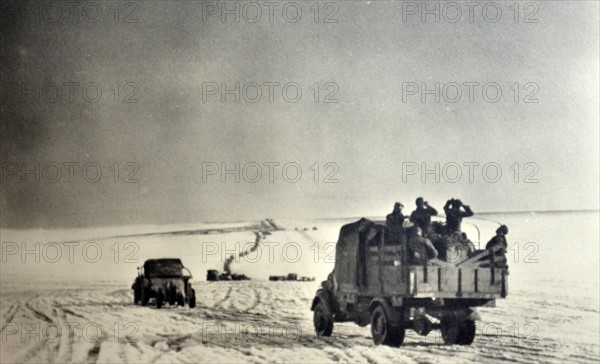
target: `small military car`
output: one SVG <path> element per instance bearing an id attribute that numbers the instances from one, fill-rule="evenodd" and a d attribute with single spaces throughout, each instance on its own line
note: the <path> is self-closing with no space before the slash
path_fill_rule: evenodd
<path id="1" fill-rule="evenodd" d="M 495 298 L 506 298 L 508 269 L 505 261 L 501 265 L 493 262 L 498 249 L 477 250 L 469 257 L 448 262 L 432 257 L 421 264 L 413 264 L 407 257 L 407 245 L 389 241 L 385 226 L 366 219 L 362 219 L 357 222 L 345 225 L 341 229 L 337 245 L 334 269 L 317 292 L 310 309 L 314 312 L 314 327 L 318 336 L 332 336 L 334 322 L 354 322 L 360 326 L 370 325 L 374 343 L 397 347 L 403 344 L 406 329 L 411 329 L 423 337 L 434 329 L 439 329 L 445 344 L 469 345 L 474 341 L 476 328 L 475 321 L 479 319 L 478 313 L 471 308 L 479 306 L 495 307 Z"/>
<path id="2" fill-rule="evenodd" d="M 169 305 L 175 305 L 184 306 L 186 303 L 190 308 L 194 308 L 196 304 L 195 290 L 191 286 L 190 280 L 192 276 L 188 269 L 184 267 L 180 259 L 176 258 L 168 258 L 164 259 L 152 259 L 145 261 L 144 265 L 138 268 L 138 274 L 132 286 L 134 299 L 135 304 L 147 305 L 152 298 L 157 308 L 161 308 L 164 303 L 169 303 Z"/>

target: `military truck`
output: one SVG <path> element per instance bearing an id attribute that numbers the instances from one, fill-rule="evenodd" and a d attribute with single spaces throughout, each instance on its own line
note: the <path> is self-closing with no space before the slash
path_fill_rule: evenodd
<path id="1" fill-rule="evenodd" d="M 366 219 L 362 219 L 357 222 L 342 226 L 336 249 L 336 259 L 333 271 L 317 292 L 310 309 L 314 312 L 314 325 L 317 336 L 332 336 L 334 322 L 354 322 L 360 326 L 370 325 L 374 343 L 397 347 L 403 344 L 406 329 L 411 329 L 423 337 L 434 329 L 439 329 L 445 344 L 469 345 L 474 341 L 476 329 L 475 321 L 479 319 L 477 312 L 472 309 L 478 306 L 494 307 L 496 298 L 506 298 L 508 269 L 506 264 L 494 264 L 494 256 L 499 253 L 498 248 L 488 250 L 477 250 L 474 255 L 459 262 L 447 262 L 432 258 L 423 264 L 414 265 L 407 259 L 406 244 L 391 243 L 387 237 L 385 226 Z"/>
<path id="2" fill-rule="evenodd" d="M 192 277 L 190 272 L 182 263 L 180 259 L 177 258 L 147 259 L 142 267 L 138 267 L 138 274 L 132 286 L 134 299 L 134 303 L 146 306 L 152 298 L 157 308 L 161 308 L 164 303 L 182 306 L 186 304 L 191 308 L 195 308 L 196 302 L 195 291 L 192 287 L 190 281 Z"/>

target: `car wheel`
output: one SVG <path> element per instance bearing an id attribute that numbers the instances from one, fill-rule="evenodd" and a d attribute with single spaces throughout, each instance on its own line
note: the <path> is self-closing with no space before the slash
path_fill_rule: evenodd
<path id="1" fill-rule="evenodd" d="M 371 329 L 373 340 L 376 345 L 385 345 L 393 347 L 398 347 L 402 345 L 405 335 L 405 330 L 403 326 L 397 326 L 392 324 L 389 320 L 386 314 L 383 306 L 379 305 L 373 312 L 371 319 Z"/>
<path id="2" fill-rule="evenodd" d="M 190 295 L 189 299 L 188 304 L 190 308 L 194 308 L 196 305 L 196 301 L 195 290 L 193 289 L 190 290 Z"/>
<path id="3" fill-rule="evenodd" d="M 317 304 L 314 309 L 314 313 L 313 320 L 314 325 L 317 336 L 331 336 L 333 329 L 334 324 L 332 315 L 328 307 L 323 302 L 319 300 Z"/>
<path id="4" fill-rule="evenodd" d="M 149 300 L 149 293 L 147 289 L 143 287 L 141 289 L 141 294 L 140 301 L 142 306 L 146 306 L 148 304 Z"/>
<path id="5" fill-rule="evenodd" d="M 183 294 L 179 293 L 177 295 L 177 304 L 182 307 L 185 305 L 185 302 Z"/>
<path id="6" fill-rule="evenodd" d="M 160 288 L 157 293 L 156 300 L 156 308 L 160 309 L 162 306 L 164 299 L 164 294 Z"/>
<path id="7" fill-rule="evenodd" d="M 133 290 L 133 300 L 134 304 L 138 304 L 140 301 L 141 295 L 140 288 L 136 285 L 134 289 Z"/>
<path id="8" fill-rule="evenodd" d="M 174 305 L 177 301 L 177 290 L 175 286 L 171 283 L 169 286 L 168 291 L 168 301 L 169 305 Z"/>

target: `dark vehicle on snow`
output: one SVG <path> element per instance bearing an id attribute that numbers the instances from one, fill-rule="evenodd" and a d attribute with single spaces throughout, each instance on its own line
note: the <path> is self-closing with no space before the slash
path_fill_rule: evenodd
<path id="1" fill-rule="evenodd" d="M 250 277 L 247 276 L 243 274 L 239 274 L 227 272 L 221 273 L 216 270 L 212 269 L 207 271 L 207 281 L 237 281 L 250 280 Z"/>
<path id="2" fill-rule="evenodd" d="M 135 304 L 147 305 L 152 298 L 157 308 L 161 308 L 164 303 L 175 305 L 184 306 L 186 303 L 190 308 L 194 308 L 196 304 L 195 290 L 191 286 L 190 280 L 192 276 L 189 270 L 184 266 L 179 258 L 168 258 L 164 259 L 151 259 L 146 261 L 142 267 L 138 267 L 138 274 L 132 286 Z"/>
<path id="3" fill-rule="evenodd" d="M 388 241 L 386 227 L 366 219 L 362 219 L 357 222 L 342 226 L 337 244 L 334 270 L 323 283 L 312 303 L 311 309 L 314 313 L 314 326 L 318 336 L 331 336 L 334 322 L 354 322 L 360 326 L 370 325 L 374 343 L 397 347 L 403 344 L 406 329 L 411 329 L 423 337 L 434 329 L 439 329 L 446 344 L 469 345 L 474 341 L 478 314 L 472 307 L 483 306 L 494 307 L 496 298 L 506 298 L 508 267 L 504 264 L 493 263 L 497 248 L 486 250 L 476 250 L 471 256 L 457 261 L 447 262 L 433 258 L 423 264 L 413 265 L 407 258 L 406 245 Z"/>

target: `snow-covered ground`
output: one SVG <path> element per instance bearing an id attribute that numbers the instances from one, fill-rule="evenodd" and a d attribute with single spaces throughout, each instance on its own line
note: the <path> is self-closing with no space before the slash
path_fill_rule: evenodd
<path id="1" fill-rule="evenodd" d="M 1 343 L 0 362 L 109 362 L 367 362 L 371 363 L 422 362 L 599 362 L 599 265 L 598 212 L 594 213 L 517 214 L 484 217 L 506 223 L 510 229 L 510 269 L 508 298 L 497 301 L 497 308 L 479 309 L 482 318 L 474 344 L 468 347 L 443 345 L 437 332 L 421 337 L 408 330 L 405 345 L 398 349 L 373 345 L 369 329 L 350 324 L 337 324 L 332 337 L 323 339 L 314 336 L 310 306 L 314 293 L 333 266 L 334 245 L 341 225 L 353 220 L 274 221 L 284 230 L 272 231 L 260 240 L 259 248 L 231 264 L 232 272 L 249 275 L 253 281 L 205 282 L 206 269 L 223 269 L 223 262 L 232 254 L 236 255 L 254 246 L 257 231 L 270 231 L 270 225 L 264 221 L 220 224 L 197 224 L 61 231 L 2 231 L 2 251 L 0 297 Z M 133 306 L 130 287 L 139 265 L 147 258 L 180 257 L 193 275 L 199 305 L 194 309 L 169 307 L 160 308 Z M 268 282 L 269 275 L 284 275 L 288 273 L 316 278 L 314 282 Z M 481 232 L 483 245 L 493 231 L 494 224 Z"/>

